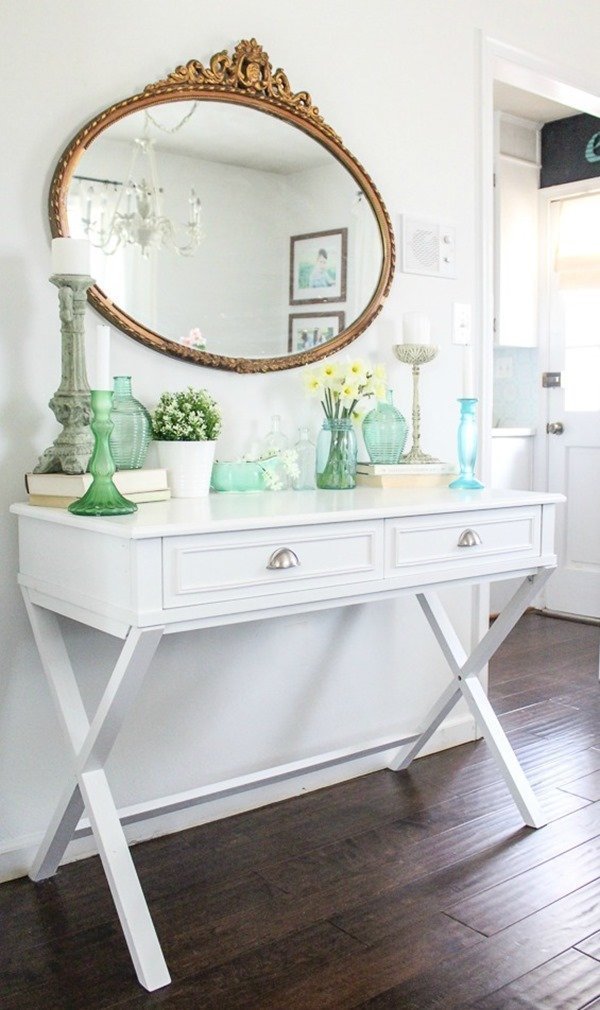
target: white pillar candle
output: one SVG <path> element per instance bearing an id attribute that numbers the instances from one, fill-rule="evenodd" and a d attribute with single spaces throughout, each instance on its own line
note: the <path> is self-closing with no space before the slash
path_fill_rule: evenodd
<path id="1" fill-rule="evenodd" d="M 475 398 L 474 387 L 473 362 L 471 345 L 467 344 L 463 348 L 463 370 L 462 393 L 462 398 Z"/>
<path id="2" fill-rule="evenodd" d="M 52 242 L 52 274 L 89 275 L 90 271 L 90 250 L 89 243 L 86 239 L 54 238 Z"/>
<path id="3" fill-rule="evenodd" d="M 431 340 L 430 331 L 430 321 L 429 317 L 421 313 L 416 312 L 404 313 L 403 320 L 403 342 L 409 344 L 429 344 Z"/>
<path id="4" fill-rule="evenodd" d="M 96 339 L 94 369 L 92 388 L 100 390 L 109 390 L 113 387 L 110 378 L 110 328 L 106 325 L 97 325 L 96 330 Z"/>

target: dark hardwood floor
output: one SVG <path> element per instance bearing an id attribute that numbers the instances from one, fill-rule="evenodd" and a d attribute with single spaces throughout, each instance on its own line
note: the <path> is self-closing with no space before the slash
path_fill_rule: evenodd
<path id="1" fill-rule="evenodd" d="M 551 822 L 538 832 L 524 827 L 482 741 L 418 760 L 404 773 L 381 772 L 280 804 L 135 847 L 132 851 L 173 978 L 173 985 L 150 995 L 139 988 L 134 975 L 98 859 L 63 866 L 55 878 L 37 886 L 25 878 L 0 886 L 0 1007 L 4 1010 L 51 1010 L 170 1007 L 199 1010 L 326 1010 L 332 1008 L 483 1010 L 600 1008 L 600 701 L 597 628 L 527 614 L 492 662 L 491 697 L 520 759 L 549 816 Z"/>

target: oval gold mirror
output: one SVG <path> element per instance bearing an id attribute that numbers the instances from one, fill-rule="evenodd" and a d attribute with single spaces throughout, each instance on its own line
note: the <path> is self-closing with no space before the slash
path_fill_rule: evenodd
<path id="1" fill-rule="evenodd" d="M 91 243 L 93 284 L 88 299 L 115 326 L 151 348 L 198 364 L 242 372 L 267 371 L 298 366 L 333 353 L 363 332 L 377 314 L 390 287 L 394 264 L 394 241 L 388 214 L 374 183 L 321 116 L 306 92 L 293 93 L 282 70 L 273 71 L 266 52 L 253 40 L 240 42 L 231 56 L 224 51 L 213 56 L 208 67 L 194 60 L 140 93 L 106 109 L 81 129 L 59 160 L 49 193 L 52 236 L 87 237 Z"/>

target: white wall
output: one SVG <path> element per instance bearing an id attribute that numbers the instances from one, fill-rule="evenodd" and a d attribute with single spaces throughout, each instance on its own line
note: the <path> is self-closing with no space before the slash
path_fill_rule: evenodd
<path id="1" fill-rule="evenodd" d="M 2 123 L 4 178 L 1 193 L 1 352 L 3 508 L 0 587 L 3 627 L 0 703 L 0 869 L 4 875 L 25 871 L 29 848 L 40 835 L 63 783 L 66 767 L 62 745 L 15 583 L 17 562 L 15 523 L 5 512 L 10 501 L 23 497 L 22 475 L 57 432 L 46 404 L 59 381 L 59 330 L 55 289 L 47 283 L 50 251 L 45 202 L 53 166 L 70 136 L 94 113 L 193 57 L 204 59 L 242 38 L 256 35 L 296 89 L 309 89 L 324 115 L 375 179 L 395 220 L 401 210 L 457 223 L 458 279 L 448 281 L 398 274 L 384 313 L 352 350 L 388 364 L 400 407 L 409 410 L 409 371 L 394 360 L 391 349 L 404 310 L 428 311 L 441 352 L 423 380 L 423 443 L 428 450 L 453 459 L 461 355 L 450 343 L 451 301 L 477 301 L 476 136 L 478 31 L 590 74 L 597 66 L 598 0 L 459 0 L 332 0 L 299 4 L 237 0 L 218 5 L 208 0 L 129 0 L 93 0 L 42 4 L 37 0 L 5 0 L 0 17 L 3 44 Z M 444 667 L 412 600 L 227 629 L 167 639 L 112 757 L 110 771 L 119 803 L 126 804 L 381 734 L 395 727 L 394 710 L 410 726 L 446 680 Z M 114 373 L 133 374 L 136 394 L 152 406 L 162 389 L 204 383 L 224 406 L 225 422 L 219 453 L 224 458 L 268 427 L 268 414 L 280 412 L 289 431 L 301 423 L 317 424 L 314 406 L 303 401 L 298 371 L 251 377 L 203 370 L 152 352 L 118 333 L 111 344 Z M 67 634 L 76 661 L 95 657 L 83 680 L 87 699 L 97 698 L 117 644 L 72 625 Z M 194 816 L 216 816 L 276 794 L 236 797 Z M 465 634 L 464 596 L 450 601 Z M 398 668 L 393 646 L 403 658 Z"/>

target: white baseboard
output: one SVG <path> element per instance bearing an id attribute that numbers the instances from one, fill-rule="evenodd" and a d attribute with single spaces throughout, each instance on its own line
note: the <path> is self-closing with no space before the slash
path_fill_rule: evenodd
<path id="1" fill-rule="evenodd" d="M 146 819 L 125 825 L 124 831 L 131 845 L 238 814 L 386 768 L 394 751 L 387 750 L 365 756 L 361 756 L 286 779 L 207 800 L 195 805 L 164 813 L 164 809 L 174 805 L 174 797 L 166 797 L 156 800 Z M 0 848 L 0 882 L 27 875 L 43 836 L 41 832 L 6 841 Z M 475 723 L 470 714 L 453 719 L 447 719 L 423 749 L 421 756 L 473 741 L 477 738 Z M 88 834 L 70 842 L 63 862 L 67 863 L 97 854 L 94 838 Z M 125 808 L 120 811 L 120 815 L 125 821 L 135 808 Z M 365 744 L 360 751 L 369 751 L 370 744 Z M 314 764 L 318 766 L 320 759 L 314 758 Z"/>

